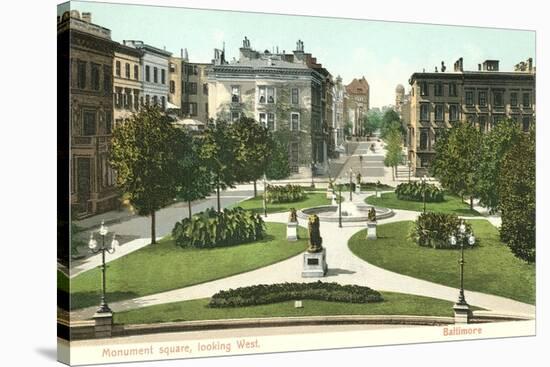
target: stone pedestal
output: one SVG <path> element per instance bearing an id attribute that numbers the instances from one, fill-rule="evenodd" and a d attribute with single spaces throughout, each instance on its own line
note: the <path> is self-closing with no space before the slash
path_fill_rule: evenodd
<path id="1" fill-rule="evenodd" d="M 326 250 L 324 247 L 321 252 L 314 253 L 304 252 L 302 278 L 312 277 L 323 277 L 326 275 L 328 268 L 326 261 Z"/>
<path id="2" fill-rule="evenodd" d="M 367 240 L 376 240 L 377 238 L 377 223 L 376 221 L 374 222 L 367 222 Z"/>
<path id="3" fill-rule="evenodd" d="M 355 192 L 356 194 L 360 194 L 361 192 L 361 188 L 360 184 L 356 184 L 355 187 Z"/>
<path id="4" fill-rule="evenodd" d="M 298 239 L 298 235 L 297 231 L 298 227 L 298 222 L 288 222 L 287 225 L 287 240 L 290 241 L 297 241 Z"/>
<path id="5" fill-rule="evenodd" d="M 463 305 L 457 303 L 453 306 L 454 314 L 454 320 L 455 324 L 467 324 L 469 323 L 472 316 L 472 312 L 467 304 Z"/>
<path id="6" fill-rule="evenodd" d="M 331 199 L 333 195 L 333 191 L 331 189 L 327 189 L 326 193 L 326 197 L 327 199 Z"/>
<path id="7" fill-rule="evenodd" d="M 113 314 L 110 312 L 96 312 L 93 317 L 95 323 L 94 326 L 95 338 L 111 338 L 112 334 L 113 322 Z"/>

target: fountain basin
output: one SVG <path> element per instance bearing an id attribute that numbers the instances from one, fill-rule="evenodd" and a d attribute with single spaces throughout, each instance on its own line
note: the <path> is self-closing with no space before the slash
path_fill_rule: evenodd
<path id="1" fill-rule="evenodd" d="M 309 215 L 316 214 L 319 218 L 320 221 L 327 222 L 339 222 L 338 205 L 326 205 L 315 207 L 307 208 L 297 211 L 297 217 L 304 219 L 308 219 Z M 348 212 L 345 211 L 344 204 L 342 207 L 342 222 L 366 222 L 368 219 L 368 212 L 372 206 L 367 204 L 355 204 L 355 210 Z M 376 212 L 377 220 L 388 218 L 394 215 L 394 213 L 390 208 L 374 207 Z"/>

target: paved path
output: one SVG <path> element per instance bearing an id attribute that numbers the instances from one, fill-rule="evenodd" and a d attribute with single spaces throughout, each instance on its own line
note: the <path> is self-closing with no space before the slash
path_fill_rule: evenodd
<path id="1" fill-rule="evenodd" d="M 320 226 L 324 246 L 327 250 L 328 274 L 322 281 L 350 284 L 365 285 L 381 291 L 390 291 L 431 297 L 456 302 L 458 289 L 406 276 L 377 267 L 355 256 L 348 248 L 348 240 L 357 232 L 365 228 L 362 224 L 346 223 L 340 230 L 337 223 L 324 223 Z M 269 284 L 284 282 L 309 282 L 319 280 L 315 278 L 305 279 L 301 277 L 302 254 L 278 263 L 245 273 L 197 285 L 120 302 L 109 304 L 115 312 L 166 303 L 209 297 L 221 290 L 253 285 L 258 283 Z M 534 317 L 535 306 L 501 297 L 466 290 L 465 295 L 471 305 L 481 307 L 499 314 L 517 315 Z M 418 212 L 401 210 L 395 210 L 395 216 L 380 221 L 381 224 L 399 221 L 416 219 Z M 97 307 L 92 307 L 70 313 L 74 319 L 90 318 Z M 288 213 L 269 214 L 268 221 L 286 223 Z M 362 202 L 367 194 L 354 195 L 354 201 Z M 306 220 L 299 219 L 300 225 L 307 227 Z"/>

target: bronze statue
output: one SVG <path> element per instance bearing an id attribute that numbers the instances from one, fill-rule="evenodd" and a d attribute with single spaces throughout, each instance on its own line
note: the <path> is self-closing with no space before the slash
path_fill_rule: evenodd
<path id="1" fill-rule="evenodd" d="M 372 222 L 376 222 L 376 211 L 374 207 L 371 207 L 369 211 L 368 212 L 368 221 Z"/>
<path id="2" fill-rule="evenodd" d="M 309 216 L 308 222 L 309 238 L 309 246 L 307 250 L 310 253 L 314 253 L 321 252 L 323 248 L 322 245 L 322 239 L 320 233 L 319 227 L 320 227 L 319 217 L 314 214 Z"/>
<path id="3" fill-rule="evenodd" d="M 297 216 L 296 209 L 291 207 L 289 217 L 289 222 L 297 222 Z"/>

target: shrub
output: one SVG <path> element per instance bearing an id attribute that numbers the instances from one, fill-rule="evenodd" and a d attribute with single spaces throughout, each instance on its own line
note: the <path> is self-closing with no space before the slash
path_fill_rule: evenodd
<path id="1" fill-rule="evenodd" d="M 337 283 L 325 283 L 318 281 L 313 283 L 284 283 L 267 285 L 263 284 L 221 291 L 212 296 L 208 306 L 217 308 L 250 306 L 267 304 L 293 300 L 309 299 L 314 300 L 354 303 L 369 303 L 382 301 L 383 299 L 380 293 L 368 287 L 353 285 L 341 285 Z"/>
<path id="2" fill-rule="evenodd" d="M 191 219 L 186 218 L 176 223 L 172 231 L 172 236 L 178 246 L 185 247 L 207 248 L 229 246 L 258 240 L 264 238 L 265 232 L 265 225 L 261 216 L 252 212 L 238 207 L 232 209 L 225 209 L 220 213 L 212 209 L 193 215 Z"/>
<path id="3" fill-rule="evenodd" d="M 299 201 L 305 198 L 305 194 L 303 188 L 298 185 L 294 185 L 288 184 L 284 186 L 271 185 L 267 185 L 266 195 L 266 199 L 268 203 L 286 203 Z"/>
<path id="4" fill-rule="evenodd" d="M 441 249 L 442 248 L 458 248 L 461 246 L 452 246 L 450 243 L 450 236 L 455 235 L 462 221 L 459 217 L 454 214 L 437 213 L 429 212 L 425 213 L 422 213 L 415 222 L 415 224 L 409 236 L 419 245 Z M 466 232 L 471 232 L 471 225 L 465 222 Z"/>
<path id="5" fill-rule="evenodd" d="M 424 189 L 426 192 L 426 202 L 440 202 L 444 201 L 444 191 L 433 184 L 426 183 L 425 186 L 419 182 L 411 182 L 409 183 L 402 183 L 397 186 L 395 191 L 397 198 L 401 200 L 414 201 L 423 201 L 424 195 Z"/>

